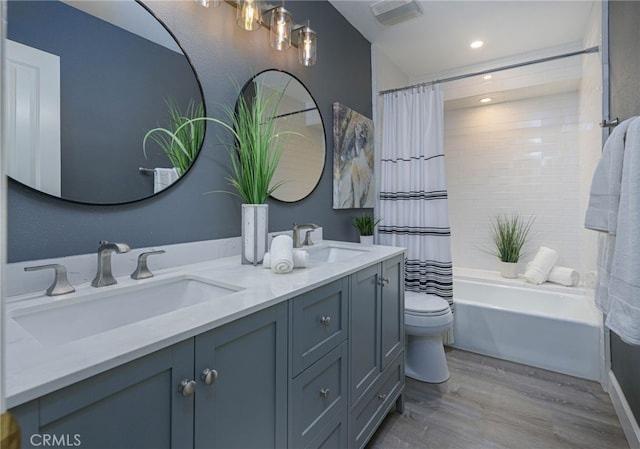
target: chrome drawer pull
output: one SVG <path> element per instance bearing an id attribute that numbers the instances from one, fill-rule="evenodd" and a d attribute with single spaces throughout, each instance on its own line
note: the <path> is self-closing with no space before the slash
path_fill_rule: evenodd
<path id="1" fill-rule="evenodd" d="M 326 398 L 328 398 L 330 391 L 328 388 L 322 388 L 319 393 L 321 397 Z"/>
<path id="2" fill-rule="evenodd" d="M 384 401 L 386 399 L 387 395 L 388 394 L 382 393 L 384 394 L 380 394 L 378 397 L 379 399 Z"/>
<path id="3" fill-rule="evenodd" d="M 188 397 L 194 394 L 196 389 L 196 382 L 193 380 L 183 379 L 179 385 L 178 389 L 181 394 L 185 397 Z"/>
<path id="4" fill-rule="evenodd" d="M 324 327 L 329 326 L 329 325 L 331 321 L 331 317 L 329 316 L 323 316 L 322 318 L 321 316 L 320 322 Z"/>
<path id="5" fill-rule="evenodd" d="M 211 385 L 211 384 L 215 383 L 218 378 L 218 373 L 215 369 L 211 369 L 205 368 L 201 373 L 200 379 L 207 385 Z"/>

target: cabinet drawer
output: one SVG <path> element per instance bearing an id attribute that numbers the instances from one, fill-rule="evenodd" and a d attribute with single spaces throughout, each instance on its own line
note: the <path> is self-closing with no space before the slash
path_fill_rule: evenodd
<path id="1" fill-rule="evenodd" d="M 324 428 L 312 442 L 304 449 L 348 449 L 348 438 L 347 421 L 348 423 L 347 407 L 344 407 L 342 412 Z"/>
<path id="2" fill-rule="evenodd" d="M 319 359 L 346 339 L 348 282 L 345 278 L 302 295 L 291 302 L 292 316 L 292 376 L 294 377 Z"/>
<path id="3" fill-rule="evenodd" d="M 309 446 L 330 423 L 341 413 L 341 409 L 346 410 L 347 404 L 346 388 L 347 382 L 347 346 L 345 342 L 293 379 L 290 400 L 290 421 L 291 425 L 290 436 L 290 446 L 296 448 L 303 448 Z"/>
<path id="4" fill-rule="evenodd" d="M 350 447 L 355 449 L 364 447 L 401 393 L 404 385 L 404 360 L 402 352 L 384 372 L 377 378 L 371 391 L 367 393 L 360 404 L 352 411 L 350 427 L 351 439 Z"/>

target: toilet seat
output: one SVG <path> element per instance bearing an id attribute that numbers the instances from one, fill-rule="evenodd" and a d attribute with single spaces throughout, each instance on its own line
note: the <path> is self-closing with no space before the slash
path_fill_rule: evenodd
<path id="1" fill-rule="evenodd" d="M 432 295 L 407 291 L 405 294 L 405 314 L 417 316 L 441 316 L 450 313 L 450 307 L 447 301 L 439 297 Z"/>

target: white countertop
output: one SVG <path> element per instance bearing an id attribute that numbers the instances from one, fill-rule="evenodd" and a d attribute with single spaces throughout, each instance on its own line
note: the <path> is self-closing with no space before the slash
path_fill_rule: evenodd
<path id="1" fill-rule="evenodd" d="M 261 266 L 241 265 L 239 255 L 156 271 L 153 278 L 138 281 L 125 277 L 117 277 L 118 284 L 97 289 L 87 283 L 76 285 L 76 292 L 58 298 L 65 300 L 100 291 L 115 290 L 185 275 L 193 275 L 209 281 L 239 286 L 244 289 L 226 296 L 221 307 L 221 301 L 204 302 L 68 343 L 48 346 L 42 344 L 11 318 L 21 309 L 54 302 L 56 298 L 38 294 L 29 294 L 7 298 L 5 324 L 5 386 L 7 407 L 11 408 L 51 392 L 220 326 L 291 298 L 383 260 L 403 253 L 403 248 L 383 246 L 365 246 L 355 243 L 329 241 L 325 240 L 315 246 L 336 246 L 368 250 L 361 255 L 341 262 L 310 262 L 307 268 L 298 268 L 287 274 L 276 274 Z"/>

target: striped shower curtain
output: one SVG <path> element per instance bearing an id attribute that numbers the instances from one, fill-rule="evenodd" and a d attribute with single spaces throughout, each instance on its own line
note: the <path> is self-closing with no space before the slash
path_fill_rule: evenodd
<path id="1" fill-rule="evenodd" d="M 425 293 L 441 297 L 453 305 L 452 266 L 444 154 L 443 95 L 441 86 L 437 85 L 383 94 L 382 141 L 380 168 L 380 190 L 378 216 L 382 218 L 378 230 L 378 243 L 407 248 L 405 264 L 405 290 Z M 451 332 L 445 342 L 452 343 Z"/>

